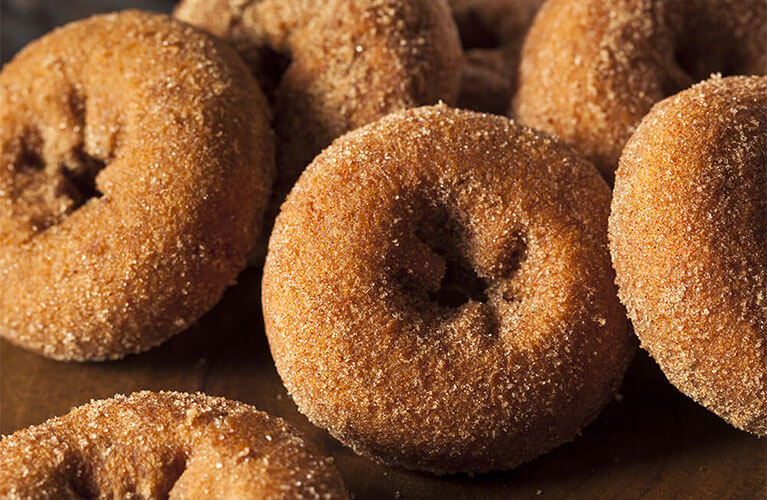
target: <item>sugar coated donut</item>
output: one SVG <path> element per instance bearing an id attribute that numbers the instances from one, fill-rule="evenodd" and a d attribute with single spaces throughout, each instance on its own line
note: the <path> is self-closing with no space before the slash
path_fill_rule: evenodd
<path id="1" fill-rule="evenodd" d="M 329 459 L 322 457 L 316 448 L 287 423 L 242 403 L 200 394 L 145 391 L 90 403 L 75 409 L 68 414 L 17 432 L 0 440 L 0 497 L 7 499 L 89 498 L 250 499 L 281 498 L 316 500 L 348 498 L 341 477 Z"/>
<path id="2" fill-rule="evenodd" d="M 610 245 L 621 296 L 644 348 L 655 358 L 670 381 L 683 392 L 740 429 L 767 436 L 767 168 L 767 77 L 712 78 L 656 105 L 627 144 L 617 172 L 610 224 Z"/>
<path id="3" fill-rule="evenodd" d="M 449 0 L 459 31 L 465 54 L 465 60 L 458 103 L 459 107 L 504 115 L 508 110 L 517 85 L 517 72 L 522 44 L 526 33 L 533 20 L 535 14 L 544 0 Z"/>
<path id="4" fill-rule="evenodd" d="M 390 464 L 437 472 L 486 471 L 512 468 L 574 437 L 612 397 L 634 348 L 625 314 L 617 298 L 607 247 L 607 219 L 611 192 L 592 165 L 551 139 L 502 117 L 452 109 L 442 105 L 397 113 L 343 136 L 316 158 L 293 189 L 274 226 L 264 273 L 262 296 L 267 335 L 279 374 L 302 413 L 358 452 Z"/>
<path id="5" fill-rule="evenodd" d="M 551 0 L 541 9 L 526 39 L 519 72 L 519 83 L 513 113 L 523 123 L 558 136 L 589 157 L 608 180 L 612 179 L 623 147 L 642 118 L 656 102 L 718 72 L 726 74 L 767 75 L 767 0 Z"/>
<path id="6" fill-rule="evenodd" d="M 344 132 L 359 127 L 396 110 L 439 101 L 455 102 L 460 84 L 461 50 L 458 35 L 445 0 L 260 0 L 249 2 L 234 2 L 226 0 L 183 0 L 174 12 L 177 18 L 201 27 L 231 42 L 267 89 L 273 89 L 274 125 L 277 136 L 277 181 L 274 205 L 279 205 L 302 171 L 319 151 Z"/>
<path id="7" fill-rule="evenodd" d="M 268 123 L 267 104 L 254 80 L 231 47 L 194 28 L 160 15 L 128 11 L 116 14 L 98 16 L 63 27 L 33 43 L 17 55 L 0 73 L 0 334 L 9 341 L 58 359 L 94 360 L 118 357 L 150 348 L 187 327 L 220 299 L 225 288 L 232 284 L 255 244 L 273 176 L 273 141 Z"/>

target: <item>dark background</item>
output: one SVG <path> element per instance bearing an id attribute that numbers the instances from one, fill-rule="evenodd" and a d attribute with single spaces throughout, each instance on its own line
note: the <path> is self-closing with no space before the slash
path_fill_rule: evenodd
<path id="1" fill-rule="evenodd" d="M 0 0 L 0 60 L 5 63 L 28 42 L 39 37 L 53 28 L 95 13 L 109 12 L 129 8 L 134 8 L 169 13 L 176 2 L 172 0 Z"/>

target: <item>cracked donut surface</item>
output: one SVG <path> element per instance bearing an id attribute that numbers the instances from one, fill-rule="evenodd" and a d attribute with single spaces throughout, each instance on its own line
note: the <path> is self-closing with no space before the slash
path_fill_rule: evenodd
<path id="1" fill-rule="evenodd" d="M 121 395 L 83 405 L 68 414 L 4 437 L 0 443 L 0 496 L 5 499 L 122 498 L 145 499 L 269 499 L 342 500 L 348 498 L 342 479 L 330 460 L 322 456 L 303 436 L 281 419 L 272 417 L 245 404 L 202 394 L 142 391 L 126 397 Z"/>
<path id="2" fill-rule="evenodd" d="M 302 413 L 358 452 L 391 464 L 437 472 L 486 471 L 511 468 L 571 439 L 596 416 L 615 391 L 634 348 L 614 286 L 606 235 L 610 191 L 593 166 L 556 141 L 501 117 L 435 106 L 397 113 L 341 137 L 312 162 L 288 197 L 273 231 L 264 272 L 262 300 L 269 344 L 282 379 Z"/>
<path id="3" fill-rule="evenodd" d="M 12 342 L 56 359 L 81 360 L 111 359 L 148 349 L 189 326 L 218 301 L 246 263 L 258 237 L 273 176 L 273 142 L 266 102 L 251 74 L 230 47 L 207 34 L 165 16 L 131 11 L 91 18 L 65 26 L 30 44 L 2 69 L 0 81 L 0 335 Z"/>
<path id="4" fill-rule="evenodd" d="M 621 299 L 626 306 L 638 337 L 669 379 L 680 390 L 738 428 L 763 436 L 767 435 L 767 77 L 711 78 L 656 105 L 643 121 L 627 145 L 618 168 L 610 218 L 610 244 Z"/>

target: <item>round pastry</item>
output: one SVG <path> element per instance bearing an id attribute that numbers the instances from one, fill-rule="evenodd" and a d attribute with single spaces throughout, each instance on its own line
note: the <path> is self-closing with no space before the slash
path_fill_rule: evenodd
<path id="1" fill-rule="evenodd" d="M 263 0 L 247 2 L 234 2 L 226 0 L 183 0 L 174 12 L 177 18 L 203 28 L 231 42 L 245 60 L 271 97 L 275 116 L 273 122 L 277 136 L 277 181 L 273 198 L 273 214 L 302 171 L 321 150 L 346 131 L 362 126 L 393 111 L 441 100 L 451 103 L 456 99 L 460 84 L 461 50 L 457 31 L 444 0 Z"/>
<path id="2" fill-rule="evenodd" d="M 348 499 L 341 477 L 329 459 L 322 457 L 317 449 L 287 423 L 242 403 L 205 395 L 170 392 L 153 393 L 145 390 L 127 397 L 120 395 L 76 408 L 68 414 L 17 432 L 0 440 L 0 497 L 5 499 L 80 498 L 259 499 L 268 498 L 323 499 Z"/>
<path id="3" fill-rule="evenodd" d="M 15 57 L 0 75 L 0 334 L 9 341 L 61 360 L 100 360 L 145 350 L 186 328 L 219 300 L 225 288 L 233 283 L 256 242 L 273 175 L 273 141 L 268 122 L 267 104 L 254 80 L 231 47 L 196 29 L 161 15 L 130 11 L 98 16 L 63 27 L 34 42 Z"/>
<path id="4" fill-rule="evenodd" d="M 358 452 L 390 464 L 436 472 L 479 472 L 511 468 L 573 438 L 599 412 L 615 391 L 634 348 L 624 311 L 617 298 L 606 242 L 610 191 L 593 166 L 550 138 L 502 117 L 450 109 L 442 105 L 397 113 L 342 137 L 315 159 L 291 192 L 274 226 L 264 273 L 262 295 L 266 330 L 277 369 L 301 412 Z"/>
<path id="5" fill-rule="evenodd" d="M 463 70 L 461 87 L 458 102 L 459 107 L 498 114 L 506 114 L 516 89 L 519 58 L 524 37 L 535 15 L 543 0 L 449 0 L 459 31 L 466 59 Z"/>
<path id="6" fill-rule="evenodd" d="M 767 435 L 767 169 L 767 77 L 733 77 L 709 79 L 656 105 L 627 144 L 617 172 L 610 224 L 610 245 L 621 296 L 644 348 L 654 357 L 670 381 L 686 394 L 737 427 L 762 436 Z"/>
<path id="7" fill-rule="evenodd" d="M 569 143 L 592 160 L 603 175 L 611 182 L 623 147 L 642 118 L 654 103 L 718 72 L 725 74 L 767 74 L 767 1 L 757 0 L 551 0 L 541 9 L 526 39 L 519 71 L 519 89 L 516 96 L 513 114 L 524 123 L 557 136 Z"/>

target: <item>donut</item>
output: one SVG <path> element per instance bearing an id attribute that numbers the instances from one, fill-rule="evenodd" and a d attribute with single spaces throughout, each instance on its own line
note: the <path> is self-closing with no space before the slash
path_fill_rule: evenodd
<path id="1" fill-rule="evenodd" d="M 610 245 L 621 300 L 625 304 L 641 344 L 658 363 L 669 380 L 684 393 L 736 427 L 761 436 L 767 435 L 767 195 L 767 77 L 714 77 L 659 103 L 642 121 L 622 155 L 617 173 L 609 225 Z"/>
<path id="2" fill-rule="evenodd" d="M 460 92 L 457 103 L 459 107 L 503 115 L 507 112 L 516 89 L 519 58 L 525 34 L 532 23 L 535 14 L 544 0 L 448 0 L 458 28 L 465 56 Z"/>
<path id="3" fill-rule="evenodd" d="M 279 205 L 302 171 L 321 150 L 345 132 L 366 124 L 392 111 L 440 101 L 454 103 L 459 90 L 462 52 L 457 32 L 445 0 L 261 0 L 249 2 L 234 2 L 226 0 L 182 0 L 173 14 L 179 19 L 203 28 L 233 44 L 270 95 L 274 111 L 273 125 L 277 136 L 277 177 L 270 216 L 276 216 Z"/>
<path id="4" fill-rule="evenodd" d="M 259 411 L 246 404 L 202 394 L 142 391 L 129 396 L 117 395 L 113 398 L 92 402 L 73 410 L 68 414 L 16 432 L 0 440 L 0 497 L 9 500 L 39 498 L 82 498 L 259 499 L 268 498 L 323 499 L 348 499 L 342 479 L 329 459 L 321 456 L 317 448 L 283 420 Z"/>
<path id="5" fill-rule="evenodd" d="M 528 33 L 522 53 L 519 74 L 519 88 L 515 98 L 512 114 L 525 124 L 557 136 L 570 144 L 593 161 L 602 174 L 611 182 L 623 147 L 653 104 L 717 72 L 727 75 L 767 75 L 767 2 L 760 0 L 551 0 L 540 11 Z"/>
<path id="6" fill-rule="evenodd" d="M 356 452 L 392 465 L 438 473 L 475 472 L 510 469 L 574 438 L 612 397 L 635 347 L 615 289 L 606 241 L 610 191 L 594 167 L 562 144 L 506 118 L 437 105 L 399 112 L 343 136 L 316 158 L 300 178 L 282 208 L 270 240 L 261 288 L 266 331 L 277 370 L 300 411 Z"/>
<path id="7" fill-rule="evenodd" d="M 273 139 L 268 120 L 268 106 L 254 79 L 232 48 L 208 35 L 163 15 L 129 11 L 91 18 L 65 26 L 32 43 L 3 68 L 0 79 L 0 335 L 11 342 L 53 358 L 64 360 L 104 360 L 146 350 L 188 327 L 219 300 L 225 288 L 232 284 L 256 242 L 274 174 Z"/>

